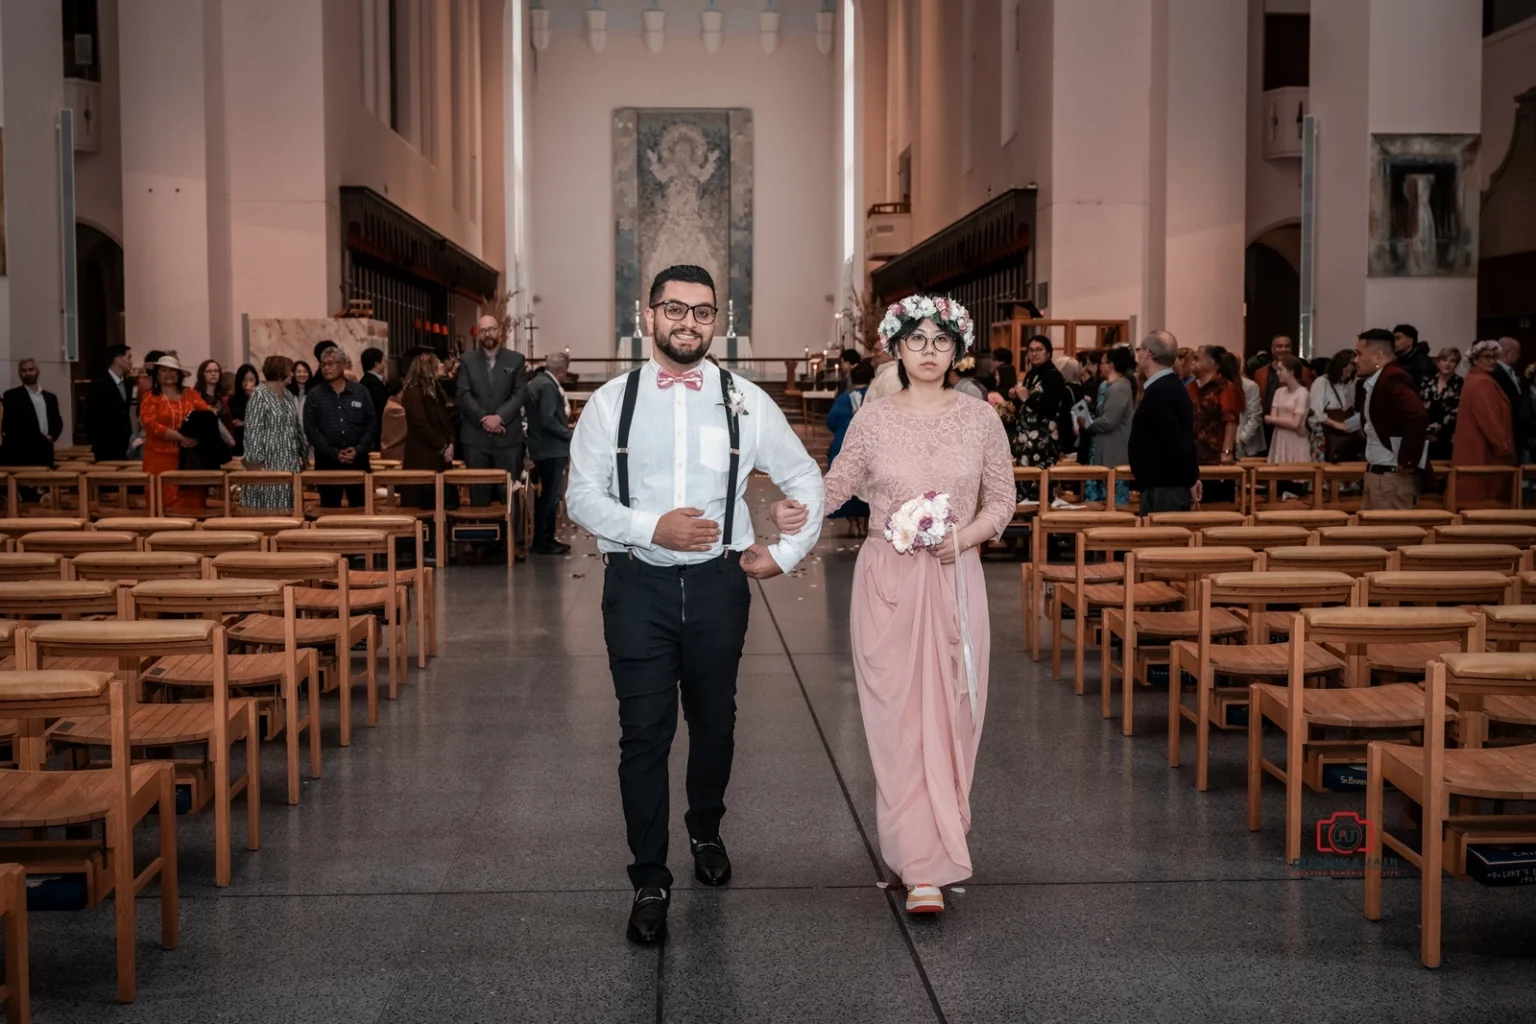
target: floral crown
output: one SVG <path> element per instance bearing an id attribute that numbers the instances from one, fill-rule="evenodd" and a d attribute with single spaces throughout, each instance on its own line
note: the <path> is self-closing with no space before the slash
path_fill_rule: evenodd
<path id="1" fill-rule="evenodd" d="M 889 307 L 878 328 L 879 337 L 889 346 L 895 336 L 906 327 L 926 319 L 932 320 L 937 326 L 958 336 L 961 340 L 961 351 L 969 350 L 974 342 L 974 323 L 965 307 L 951 299 L 914 294 Z"/>

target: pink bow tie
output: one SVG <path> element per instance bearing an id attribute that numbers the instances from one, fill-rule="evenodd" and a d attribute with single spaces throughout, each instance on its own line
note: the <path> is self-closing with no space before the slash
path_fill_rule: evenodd
<path id="1" fill-rule="evenodd" d="M 703 371 L 701 367 L 682 374 L 673 374 L 663 369 L 658 370 L 657 385 L 659 389 L 668 389 L 679 383 L 691 390 L 696 391 L 702 389 L 703 379 Z"/>

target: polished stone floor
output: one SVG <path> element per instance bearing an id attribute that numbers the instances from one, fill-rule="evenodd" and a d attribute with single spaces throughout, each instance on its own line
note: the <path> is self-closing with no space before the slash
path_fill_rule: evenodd
<path id="1" fill-rule="evenodd" d="M 1245 829 L 1241 733 L 1217 736 L 1211 792 L 1195 792 L 1190 769 L 1168 769 L 1160 701 L 1146 699 L 1130 740 L 1021 651 L 1016 564 L 988 565 L 994 639 L 991 700 L 974 791 L 973 881 L 951 894 L 949 914 L 909 923 L 879 886 L 871 775 L 848 656 L 846 613 L 855 546 L 832 534 L 799 574 L 758 586 L 741 680 L 737 762 L 724 832 L 737 872 L 728 890 L 704 890 L 691 881 L 681 820 L 683 735 L 674 750 L 672 939 L 660 950 L 626 944 L 626 854 L 615 778 L 617 723 L 600 630 L 601 565 L 584 537 L 571 558 L 536 560 L 515 570 L 465 566 L 443 574 L 442 653 L 349 749 L 327 748 L 324 779 L 306 783 L 300 806 L 282 804 L 280 750 L 266 750 L 263 849 L 236 852 L 234 885 L 213 888 L 208 818 L 182 819 L 183 937 L 178 951 L 159 950 L 152 896 L 140 898 L 139 1001 L 113 1004 L 111 912 L 32 914 L 33 1011 L 40 1024 L 77 1021 L 468 1022 L 1073 1022 L 1514 1021 L 1535 1019 L 1536 915 L 1530 893 L 1447 883 L 1444 967 L 1432 972 L 1419 967 L 1417 881 L 1389 881 L 1383 922 L 1363 919 L 1359 879 L 1298 876 L 1282 862 L 1280 789 L 1268 786 L 1266 832 Z M 1309 822 L 1364 798 L 1307 796 Z"/>

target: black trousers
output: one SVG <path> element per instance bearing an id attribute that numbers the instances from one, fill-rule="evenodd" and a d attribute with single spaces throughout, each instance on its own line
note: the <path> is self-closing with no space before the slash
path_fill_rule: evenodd
<path id="1" fill-rule="evenodd" d="M 619 709 L 621 731 L 619 778 L 629 846 L 634 859 L 628 870 L 633 887 L 670 887 L 673 879 L 667 867 L 669 799 L 668 760 L 677 725 L 679 694 L 690 737 L 685 786 L 689 805 L 685 820 L 690 837 L 701 841 L 716 838 L 725 810 L 724 797 L 733 764 L 736 684 L 751 602 L 748 581 L 734 552 L 719 559 L 683 567 L 654 567 L 623 554 L 608 556 L 603 599 L 604 631 Z"/>
<path id="2" fill-rule="evenodd" d="M 514 446 L 497 448 L 465 445 L 459 454 L 468 469 L 504 469 L 510 471 L 514 484 L 521 476 L 524 470 L 525 448 L 521 443 Z M 503 486 L 473 485 L 470 489 L 470 503 L 477 506 L 507 501 L 508 497 Z M 513 514 L 514 533 L 518 542 L 522 542 L 523 520 L 521 515 Z"/>
<path id="3" fill-rule="evenodd" d="M 534 507 L 534 545 L 551 545 L 556 542 L 558 510 L 565 486 L 565 474 L 568 461 L 567 457 L 535 460 L 535 468 L 540 487 L 540 492 Z"/>
<path id="4" fill-rule="evenodd" d="M 1139 515 L 1147 515 L 1159 512 L 1188 511 L 1191 506 L 1191 496 L 1188 487 L 1163 486 L 1143 488 L 1140 495 L 1140 504 Z"/>

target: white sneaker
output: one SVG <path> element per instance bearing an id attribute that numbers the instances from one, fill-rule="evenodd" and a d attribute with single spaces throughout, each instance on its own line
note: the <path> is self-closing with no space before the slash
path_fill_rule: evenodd
<path id="1" fill-rule="evenodd" d="M 909 914 L 928 913 L 940 913 L 944 911 L 945 907 L 942 893 L 938 887 L 931 885 L 921 884 L 908 887 L 905 909 Z"/>

